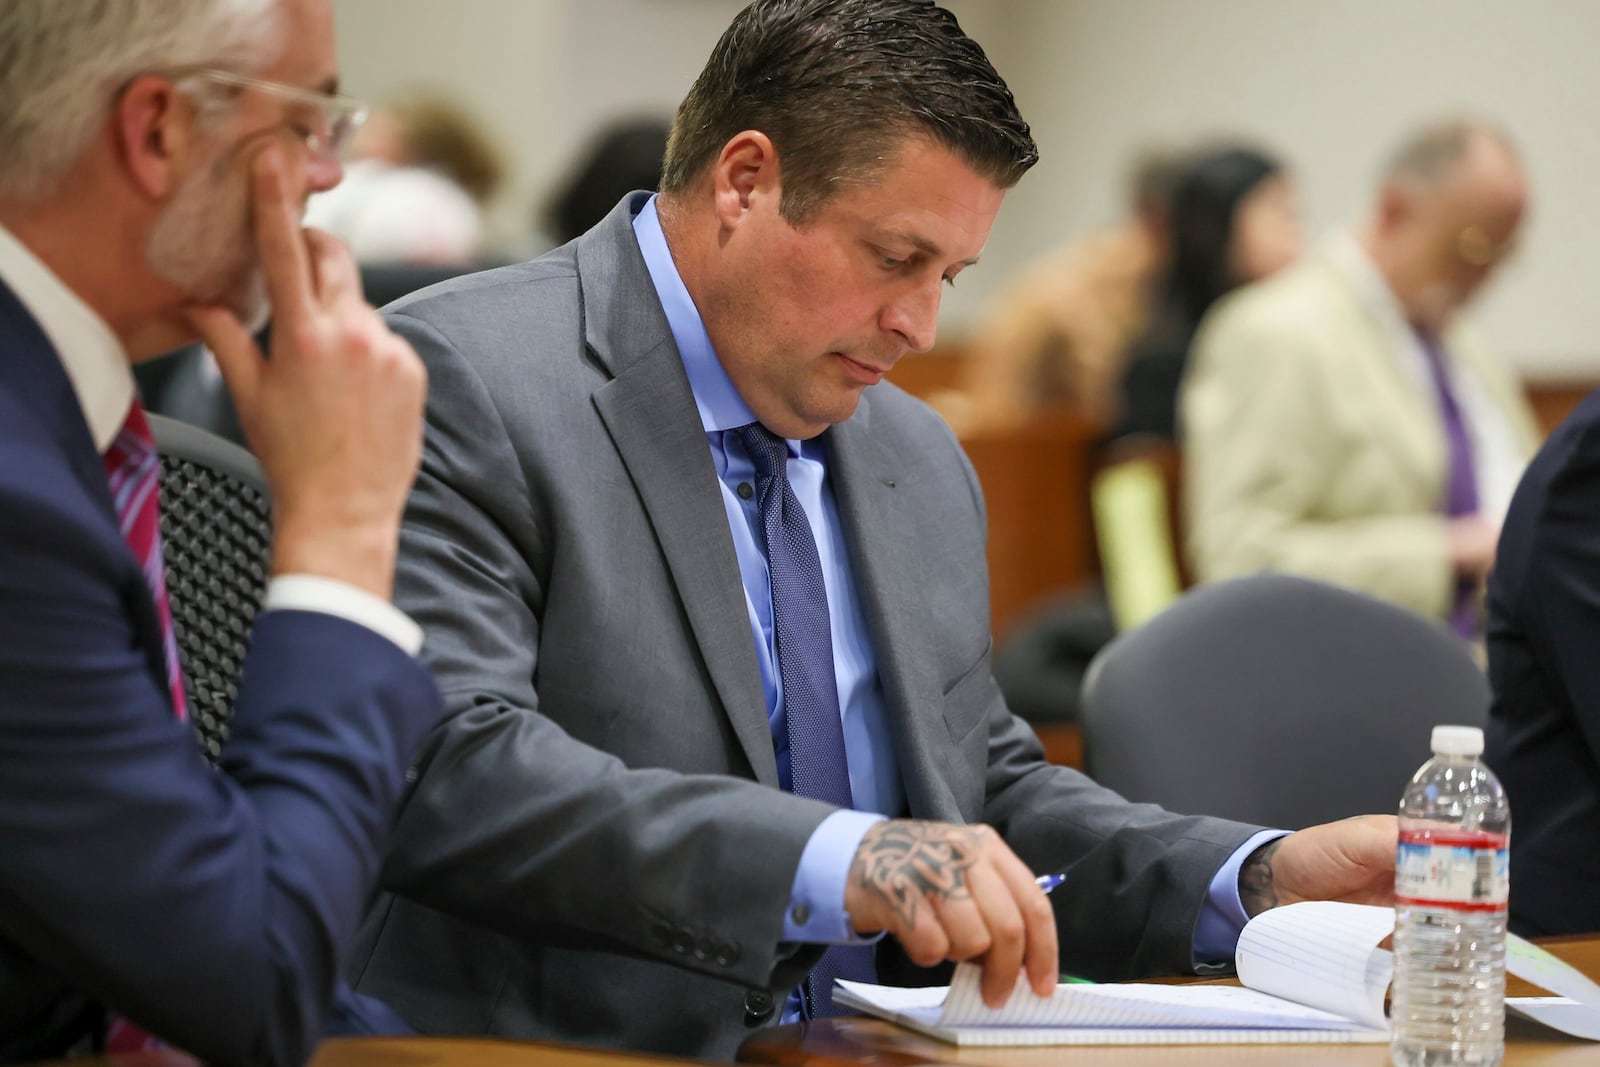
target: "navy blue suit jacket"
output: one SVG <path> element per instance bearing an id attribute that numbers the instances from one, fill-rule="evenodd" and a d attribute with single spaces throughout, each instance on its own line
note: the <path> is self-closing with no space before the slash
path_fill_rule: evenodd
<path id="1" fill-rule="evenodd" d="M 1486 758 L 1507 789 L 1513 815 L 1510 912 L 1511 927 L 1525 937 L 1600 931 L 1600 644 L 1600 394 L 1591 394 L 1546 442 L 1522 478 L 1507 516 L 1489 589 L 1488 654 L 1494 697 L 1486 739 Z"/>
<path id="2" fill-rule="evenodd" d="M 273 611 L 258 619 L 220 772 L 203 761 L 190 726 L 174 718 L 165 681 L 158 615 L 139 566 L 120 535 L 100 458 L 66 374 L 43 332 L 10 291 L 0 284 L 0 1061 L 56 1055 L 98 1030 L 108 1009 L 210 1062 L 294 1064 L 305 1060 L 323 1030 L 362 908 L 367 901 L 413 749 L 443 711 L 426 670 L 390 641 L 354 623 L 316 612 Z"/>

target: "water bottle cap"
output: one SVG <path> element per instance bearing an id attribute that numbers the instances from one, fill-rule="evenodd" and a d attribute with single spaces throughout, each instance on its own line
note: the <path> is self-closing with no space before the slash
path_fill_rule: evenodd
<path id="1" fill-rule="evenodd" d="M 1458 756 L 1476 756 L 1482 754 L 1484 747 L 1484 738 L 1482 729 L 1478 727 L 1446 725 L 1433 727 L 1431 739 L 1432 750 L 1435 754 Z"/>

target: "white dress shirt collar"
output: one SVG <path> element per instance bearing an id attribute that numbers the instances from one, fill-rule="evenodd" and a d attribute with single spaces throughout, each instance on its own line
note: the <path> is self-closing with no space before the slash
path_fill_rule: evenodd
<path id="1" fill-rule="evenodd" d="M 135 395 L 135 383 L 125 350 L 103 319 L 75 294 L 44 263 L 4 227 L 0 225 L 0 277 L 38 323 L 53 346 L 75 392 L 97 449 L 104 453 L 122 427 Z"/>

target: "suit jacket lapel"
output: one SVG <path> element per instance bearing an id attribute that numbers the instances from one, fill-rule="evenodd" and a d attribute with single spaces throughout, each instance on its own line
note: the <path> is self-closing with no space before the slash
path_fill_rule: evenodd
<path id="1" fill-rule="evenodd" d="M 916 518 L 906 512 L 900 473 L 904 465 L 871 434 L 871 392 L 867 390 L 855 415 L 827 431 L 829 480 L 853 566 L 855 582 L 869 626 L 911 814 L 916 817 L 959 819 L 959 806 L 947 783 L 955 772 L 949 763 L 955 754 L 944 720 L 940 665 L 927 654 L 927 644 L 915 634 L 924 615 L 922 589 L 927 577 L 911 541 L 884 532 L 915 527 Z"/>
<path id="2" fill-rule="evenodd" d="M 648 514 L 705 665 L 756 779 L 777 787 L 776 762 L 744 594 L 709 449 L 686 374 L 631 228 L 639 193 L 619 205 L 602 224 L 580 241 L 577 256 L 588 348 L 614 377 L 594 395 L 594 402 Z"/>
<path id="3" fill-rule="evenodd" d="M 102 509 L 113 526 L 117 520 L 104 469 L 77 396 L 55 350 L 45 333 L 4 281 L 0 279 L 0 352 L 4 352 L 4 375 L 55 438 L 82 485 Z"/>
<path id="4" fill-rule="evenodd" d="M 0 279 L 0 383 L 13 389 L 56 441 L 83 490 L 104 519 L 105 540 L 123 547 L 143 594 L 127 600 L 139 629 L 148 665 L 165 692 L 167 680 L 162 631 L 154 600 L 148 593 L 139 565 L 125 544 L 101 456 L 95 446 L 80 403 L 56 351 L 41 327 L 8 286 Z"/>
<path id="5" fill-rule="evenodd" d="M 1325 264 L 1328 284 L 1337 286 L 1350 305 L 1351 342 L 1338 353 L 1343 372 L 1361 381 L 1351 388 L 1351 395 L 1364 397 L 1375 439 L 1389 441 L 1391 456 L 1416 480 L 1424 495 L 1442 493 L 1447 469 L 1441 417 L 1436 404 L 1432 404 L 1403 369 L 1395 345 L 1405 339 L 1394 336 L 1388 325 L 1360 301 L 1350 282 L 1331 264 Z"/>

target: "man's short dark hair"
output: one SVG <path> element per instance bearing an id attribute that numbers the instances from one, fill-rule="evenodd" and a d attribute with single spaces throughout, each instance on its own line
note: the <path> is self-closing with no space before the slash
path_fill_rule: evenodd
<path id="1" fill-rule="evenodd" d="M 741 130 L 756 129 L 772 139 L 782 166 L 782 213 L 791 223 L 800 223 L 845 185 L 871 180 L 907 136 L 926 135 L 1001 188 L 1010 188 L 1037 159 L 1037 148 L 1008 88 L 977 44 L 963 33 L 955 17 L 929 0 L 754 0 L 729 26 L 676 114 L 663 167 L 662 191 L 682 193 L 714 162 L 727 142 Z"/>

